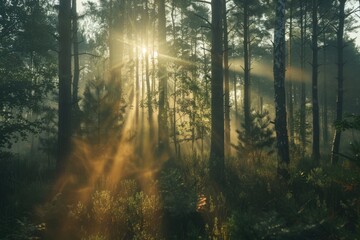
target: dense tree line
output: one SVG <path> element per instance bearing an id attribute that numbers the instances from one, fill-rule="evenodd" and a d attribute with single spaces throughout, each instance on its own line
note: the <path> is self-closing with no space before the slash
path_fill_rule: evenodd
<path id="1" fill-rule="evenodd" d="M 266 81 L 265 77 L 258 76 L 256 63 L 271 57 L 271 41 L 269 33 L 273 27 L 267 21 L 276 17 L 272 14 L 275 4 L 267 1 L 251 2 L 245 1 L 225 2 L 215 8 L 223 12 L 214 12 L 208 3 L 186 1 L 182 3 L 175 1 L 165 2 L 140 1 L 136 2 L 112 1 L 89 2 L 83 15 L 79 19 L 75 2 L 61 1 L 56 9 L 49 5 L 41 5 L 39 1 L 21 2 L 4 1 L 2 24 L 2 56 L 6 58 L 2 69 L 12 75 L 21 70 L 12 69 L 5 64 L 11 64 L 11 57 L 24 61 L 25 73 L 36 75 L 41 61 L 53 57 L 45 63 L 55 65 L 55 52 L 59 50 L 59 149 L 69 149 L 58 153 L 70 152 L 70 140 L 82 123 L 76 115 L 81 115 L 82 91 L 90 75 L 103 75 L 105 81 L 120 81 L 119 95 L 130 105 L 135 100 L 134 108 L 138 122 L 140 112 L 149 119 L 147 127 L 152 138 L 158 135 L 157 148 L 182 154 L 179 148 L 191 142 L 193 152 L 199 150 L 193 146 L 200 141 L 204 153 L 204 146 L 211 143 L 210 150 L 221 159 L 232 155 L 231 144 L 235 145 L 229 125 L 235 125 L 233 132 L 243 126 L 234 119 L 232 112 L 239 111 L 233 107 L 240 103 L 244 110 L 243 114 L 236 112 L 235 116 L 243 116 L 244 135 L 250 135 L 250 112 L 256 110 L 251 102 L 256 101 L 255 88 L 256 82 Z M 318 77 L 322 77 L 323 86 L 336 83 L 327 73 L 337 63 L 339 85 L 336 120 L 340 121 L 342 114 L 342 84 L 345 65 L 342 52 L 347 49 L 346 45 L 350 44 L 356 53 L 354 45 L 346 34 L 346 27 L 351 31 L 351 13 L 357 10 L 351 1 L 346 8 L 344 2 L 314 1 L 310 4 L 305 1 L 291 1 L 286 5 L 288 17 L 284 21 L 288 30 L 286 61 L 287 95 L 288 128 L 291 143 L 290 149 L 298 144 L 306 155 L 308 125 L 312 128 L 312 155 L 315 161 L 320 160 L 320 142 L 324 142 L 323 146 L 328 146 L 328 112 L 335 108 L 334 104 L 328 106 L 329 98 L 321 88 Z M 17 129 L 25 137 L 27 130 L 34 131 L 38 124 L 23 117 L 21 113 L 29 102 L 21 92 L 13 91 L 9 86 L 7 93 L 5 86 L 22 80 L 20 75 L 15 82 L 4 81 L 3 107 L 5 115 L 11 107 L 15 116 L 4 118 L 4 132 L 3 145 L 11 145 L 11 139 L 18 136 Z M 320 138 L 319 92 L 326 102 L 322 103 L 323 135 L 326 139 Z M 222 83 L 214 86 L 214 70 L 216 61 L 223 62 L 218 74 Z M 53 76 L 43 84 L 32 80 L 32 87 L 45 88 L 50 92 L 49 86 L 54 80 Z M 311 104 L 307 105 L 306 85 L 311 75 L 312 87 Z M 332 64 L 325 57 L 320 61 L 320 51 L 326 56 L 335 53 L 337 48 L 338 53 Z M 36 100 L 32 105 L 40 103 L 40 90 L 35 90 L 28 96 Z M 91 70 L 91 64 L 103 62 L 103 70 Z M 339 132 L 334 141 L 334 153 L 339 152 Z M 11 102 L 11 96 L 21 94 L 18 105 Z M 54 32 L 57 10 L 59 14 L 58 34 Z M 258 106 L 259 112 L 271 99 L 266 99 Z M 78 53 L 81 45 L 86 46 L 88 53 Z M 11 119 L 16 119 L 19 128 L 11 127 Z M 348 102 L 357 102 L 351 90 Z M 229 80 L 231 74 L 234 80 L 234 88 L 230 89 Z M 300 118 L 299 126 L 293 118 L 299 112 Z M 209 129 L 212 137 L 210 142 L 205 139 Z M 90 26 L 88 21 L 96 21 L 98 25 Z M 223 58 L 214 57 L 224 52 Z M 312 121 L 308 120 L 307 114 L 312 115 Z M 227 150 L 214 150 L 220 146 Z M 83 40 L 79 39 L 79 34 L 84 34 Z M 309 106 L 312 110 L 311 114 L 306 111 Z M 218 140 L 225 133 L 225 140 Z M 218 116 L 219 112 L 224 112 L 225 116 Z M 158 128 L 158 133 L 153 130 L 158 124 Z M 79 32 L 79 21 L 83 27 Z M 58 39 L 59 45 L 58 50 L 55 43 Z M 240 58 L 244 59 L 242 63 L 236 60 Z M 80 75 L 80 68 L 86 73 Z M 259 96 L 262 90 L 259 82 Z M 295 70 L 300 67 L 300 74 Z M 110 75 L 105 73 L 110 68 Z M 239 83 L 243 88 L 238 90 Z M 323 150 L 325 155 L 330 152 Z"/>
<path id="2" fill-rule="evenodd" d="M 5 0 L 0 2 L 0 158 L 6 159 L 28 144 L 31 149 L 21 151 L 47 156 L 48 168 L 54 170 L 58 179 L 76 179 L 59 185 L 73 188 L 88 184 L 97 185 L 105 175 L 115 182 L 127 177 L 141 179 L 149 169 L 164 182 L 159 181 L 165 192 L 171 192 L 170 182 L 174 185 L 174 192 L 188 191 L 172 181 L 187 182 L 208 180 L 217 192 L 213 203 L 221 205 L 222 190 L 234 179 L 230 169 L 235 167 L 239 175 L 246 164 L 256 166 L 270 160 L 276 167 L 275 175 L 285 184 L 294 185 L 291 167 L 310 159 L 315 170 L 330 165 L 340 167 L 339 163 L 356 162 L 358 158 L 357 132 L 353 133 L 353 141 L 349 148 L 346 130 L 357 129 L 356 118 L 359 114 L 359 50 L 351 34 L 355 30 L 359 3 L 351 0 L 273 0 L 227 0 L 202 1 L 198 0 L 101 0 L 97 1 L 61 0 L 55 3 L 39 0 Z M 193 175 L 185 177 L 172 169 L 190 158 L 194 160 L 192 169 L 199 169 L 199 163 L 204 162 L 205 178 L 199 180 Z M 335 184 L 331 183 L 328 191 L 322 197 L 335 206 Z M 190 205 L 182 206 L 190 215 L 195 206 L 191 190 L 184 198 Z M 165 209 L 170 222 L 177 209 Z M 216 228 L 215 220 L 211 220 L 211 227 Z M 198 221 L 196 213 L 191 220 Z M 216 221 L 222 221 L 219 215 Z"/>

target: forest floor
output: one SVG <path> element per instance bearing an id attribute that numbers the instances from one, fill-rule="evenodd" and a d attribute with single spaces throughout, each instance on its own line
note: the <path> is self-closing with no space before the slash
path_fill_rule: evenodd
<path id="1" fill-rule="evenodd" d="M 324 161 L 321 167 L 315 167 L 309 159 L 300 159 L 292 164 L 290 170 L 291 176 L 289 180 L 278 179 L 276 172 L 276 159 L 270 158 L 255 162 L 250 162 L 235 158 L 226 160 L 226 185 L 220 186 L 208 180 L 207 161 L 196 157 L 166 161 L 160 168 L 147 168 L 113 181 L 105 175 L 98 178 L 94 182 L 84 175 L 77 179 L 67 175 L 67 186 L 53 178 L 54 172 L 47 168 L 41 168 L 39 164 L 33 161 L 27 161 L 10 157 L 0 161 L 0 188 L 1 192 L 0 207 L 0 239 L 360 239 L 360 176 L 358 167 L 345 163 L 331 167 Z"/>

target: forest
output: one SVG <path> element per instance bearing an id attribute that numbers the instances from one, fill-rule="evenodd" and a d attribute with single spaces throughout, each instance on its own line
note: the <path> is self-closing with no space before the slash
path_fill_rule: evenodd
<path id="1" fill-rule="evenodd" d="M 0 0 L 0 239 L 9 240 L 34 239 L 106 240 L 127 239 L 151 240 L 184 239 L 234 240 L 250 239 L 283 240 L 335 240 L 360 239 L 360 1 L 347 0 Z"/>

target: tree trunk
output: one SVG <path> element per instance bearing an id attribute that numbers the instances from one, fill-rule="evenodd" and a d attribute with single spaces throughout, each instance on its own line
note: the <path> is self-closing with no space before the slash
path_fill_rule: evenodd
<path id="1" fill-rule="evenodd" d="M 136 44 L 135 53 L 135 119 L 136 129 L 139 129 L 139 116 L 140 98 L 140 81 L 139 57 L 139 51 L 137 46 Z M 139 34 L 135 33 L 136 34 L 135 36 L 136 38 L 135 43 L 138 44 L 137 38 Z"/>
<path id="2" fill-rule="evenodd" d="M 274 42 L 274 64 L 273 68 L 274 74 L 275 103 L 275 127 L 277 144 L 278 154 L 278 175 L 284 178 L 288 178 L 288 166 L 290 161 L 289 152 L 289 147 L 287 131 L 286 106 L 285 91 L 285 0 L 278 0 L 276 6 L 276 17 L 275 21 Z"/>
<path id="3" fill-rule="evenodd" d="M 337 122 L 342 120 L 343 106 L 343 92 L 344 70 L 344 61 L 343 57 L 344 41 L 343 36 L 344 38 L 344 33 L 345 11 L 345 6 L 346 0 L 339 0 L 339 23 L 337 33 L 337 62 L 338 72 L 337 76 L 338 82 L 337 96 L 336 109 L 336 120 Z M 339 159 L 339 155 L 338 155 L 340 147 L 341 134 L 340 130 L 336 129 L 335 131 L 332 148 L 331 163 L 336 164 Z"/>
<path id="4" fill-rule="evenodd" d="M 156 90 L 156 69 L 155 58 L 158 58 L 157 54 L 158 56 L 159 51 L 156 52 L 155 48 L 156 36 L 156 21 L 153 20 L 152 22 L 152 26 L 151 26 L 153 30 L 152 33 L 152 49 L 153 47 L 152 56 L 152 80 L 151 89 L 154 94 Z M 155 15 L 156 10 L 154 6 L 151 14 L 154 15 Z M 156 95 L 152 96 L 155 97 Z"/>
<path id="5" fill-rule="evenodd" d="M 167 54 L 166 45 L 166 25 L 165 4 L 165 0 L 158 0 L 158 36 L 159 46 L 161 46 L 158 51 L 159 51 L 158 61 L 159 67 L 158 66 L 159 89 L 159 101 L 158 124 L 158 150 L 160 155 L 161 154 L 168 149 L 168 135 L 167 112 L 167 78 L 166 59 L 163 57 Z"/>
<path id="6" fill-rule="evenodd" d="M 212 0 L 211 3 L 212 18 L 211 31 L 212 38 L 211 55 L 211 141 L 209 165 L 210 177 L 215 181 L 221 184 L 225 182 L 224 161 L 224 112 L 223 89 L 223 63 L 222 18 L 222 4 L 221 0 Z"/>
<path id="7" fill-rule="evenodd" d="M 72 15 L 73 13 L 72 24 L 73 28 L 72 29 L 73 49 L 73 58 L 74 60 L 73 67 L 74 65 L 73 78 L 72 100 L 74 112 L 76 115 L 78 110 L 79 112 L 79 106 L 78 101 L 79 103 L 78 94 L 78 89 L 80 72 L 79 61 L 79 51 L 78 30 L 78 22 L 77 5 L 76 7 L 77 0 L 72 0 Z M 76 125 L 78 125 L 77 122 Z"/>
<path id="8" fill-rule="evenodd" d="M 299 130 L 300 140 L 302 148 L 302 152 L 303 156 L 305 155 L 306 151 L 306 86 L 304 77 L 305 65 L 305 46 L 306 24 L 306 14 L 305 17 L 306 11 L 304 11 L 304 6 L 305 8 L 303 1 L 300 1 L 300 44 L 301 44 L 300 48 L 300 52 L 301 84 L 300 105 L 300 123 Z"/>
<path id="9" fill-rule="evenodd" d="M 203 30 L 201 35 L 203 46 L 202 44 L 203 54 L 203 73 L 205 77 L 204 82 L 205 82 L 204 99 L 204 104 L 207 105 L 209 104 L 210 98 L 209 80 L 209 76 L 208 75 L 210 70 L 208 66 L 209 65 L 208 58 L 208 52 L 206 49 L 206 38 L 204 32 Z M 202 123 L 201 130 L 201 156 L 203 159 L 204 155 L 205 145 L 205 140 L 204 138 L 206 134 L 206 127 L 204 123 Z M 204 109 L 202 107 L 202 114 L 204 113 Z"/>
<path id="10" fill-rule="evenodd" d="M 292 46 L 293 18 L 293 1 L 291 0 L 290 3 L 290 14 L 289 19 L 290 17 L 289 33 L 289 37 L 288 44 L 289 42 L 288 50 L 289 48 L 288 55 L 288 71 L 287 69 L 288 77 L 288 107 L 289 111 L 288 120 L 289 134 L 290 142 L 293 147 L 294 143 L 294 103 L 293 99 L 294 99 L 293 95 L 294 93 L 293 89 L 292 72 Z"/>
<path id="11" fill-rule="evenodd" d="M 197 123 L 196 112 L 198 107 L 197 106 L 197 93 L 195 92 L 193 92 L 192 106 L 192 122 L 191 126 L 192 144 L 192 153 L 194 154 L 196 149 L 195 148 L 196 137 L 197 131 Z M 192 72 L 192 81 L 195 83 L 193 84 L 197 84 L 197 68 L 195 67 L 193 67 Z M 190 45 L 195 45 L 190 47 L 194 49 L 193 52 L 193 57 L 194 55 L 196 60 L 197 52 L 197 40 L 196 38 L 193 40 L 194 42 L 195 43 Z"/>
<path id="12" fill-rule="evenodd" d="M 174 83 L 173 89 L 174 87 L 173 94 L 174 95 L 173 102 L 173 111 L 172 122 L 173 134 L 172 132 L 174 145 L 175 155 L 176 157 L 180 157 L 178 150 L 177 128 L 176 114 L 177 102 L 177 74 L 177 69 L 175 69 L 173 73 L 174 82 L 173 85 Z M 172 29 L 172 37 L 174 42 L 177 38 L 176 32 L 176 28 L 175 17 L 176 19 L 175 12 L 175 0 L 173 0 L 172 3 L 171 15 Z"/>
<path id="13" fill-rule="evenodd" d="M 71 0 L 60 0 L 59 5 L 59 13 L 58 17 L 59 23 L 59 67 L 59 91 L 58 114 L 58 156 L 56 168 L 59 175 L 64 172 L 66 161 L 68 160 L 71 150 L 71 137 L 72 133 L 71 124 L 72 103 L 71 88 L 71 18 Z"/>
<path id="14" fill-rule="evenodd" d="M 244 0 L 244 14 L 243 18 L 244 36 L 243 40 L 244 56 L 244 103 L 243 101 L 244 107 L 244 117 L 245 133 L 245 137 L 248 138 L 250 137 L 251 115 L 250 117 L 251 106 L 250 85 L 250 66 L 249 45 L 249 15 L 248 11 L 249 9 L 249 5 L 248 0 Z"/>
<path id="15" fill-rule="evenodd" d="M 175 153 L 175 156 L 178 156 L 178 146 L 177 135 L 176 112 L 177 93 L 177 73 L 175 69 L 174 76 L 174 91 L 173 108 L 173 137 Z"/>
<path id="16" fill-rule="evenodd" d="M 223 14 L 223 35 L 224 49 L 223 53 L 224 69 L 224 84 L 225 90 L 224 94 L 225 120 L 225 155 L 226 157 L 230 157 L 230 146 L 231 142 L 230 135 L 230 102 L 229 71 L 229 64 L 228 57 L 229 53 L 228 40 L 228 36 L 227 15 L 226 0 L 223 0 L 223 10 L 222 8 Z"/>
<path id="17" fill-rule="evenodd" d="M 149 137 L 153 137 L 153 118 L 152 97 L 152 93 L 150 83 L 149 59 L 149 52 L 150 46 L 149 48 L 148 33 L 149 35 L 148 30 L 149 26 L 148 21 L 149 17 L 148 16 L 148 3 L 149 2 L 145 1 L 145 9 L 143 13 L 145 30 L 144 31 L 145 37 L 144 42 L 145 40 L 145 47 L 146 49 L 144 59 L 145 57 L 145 75 L 147 94 L 147 101 L 148 113 L 149 133 Z"/>
<path id="18" fill-rule="evenodd" d="M 313 128 L 312 154 L 312 158 L 318 165 L 320 157 L 320 136 L 319 115 L 318 91 L 318 32 L 318 19 L 317 14 L 318 10 L 318 4 L 317 0 L 312 0 L 312 106 Z"/>
<path id="19" fill-rule="evenodd" d="M 322 110 L 323 116 L 323 145 L 326 149 L 329 145 L 329 141 L 328 122 L 328 118 L 327 95 L 327 76 L 326 72 L 327 68 L 326 64 L 327 60 L 326 47 L 324 47 L 323 50 L 323 112 Z M 326 34 L 324 30 L 323 39 L 324 45 L 326 45 Z"/>
<path id="20" fill-rule="evenodd" d="M 146 155 L 144 154 L 148 154 L 146 149 L 145 148 L 146 145 L 144 140 L 145 132 L 145 109 L 142 105 L 141 109 L 141 113 L 140 118 L 141 119 L 140 126 L 140 136 L 142 136 L 140 144 L 140 149 L 142 150 L 141 154 L 144 156 Z M 141 79 L 141 83 L 139 83 L 139 86 L 141 90 L 140 96 L 141 95 L 140 99 L 140 103 L 145 103 L 145 82 L 144 78 L 145 72 L 144 67 L 145 65 L 144 58 L 140 58 L 141 60 L 141 73 L 140 71 Z M 141 33 L 142 38 L 140 46 L 144 45 L 143 44 L 143 40 L 144 38 L 142 34 Z M 142 49 L 140 49 L 140 54 L 142 54 Z"/>
<path id="21" fill-rule="evenodd" d="M 135 96 L 135 65 L 134 54 L 134 50 L 133 48 L 129 48 L 127 49 L 129 56 L 129 69 L 128 76 L 131 88 L 128 98 L 130 100 L 128 100 L 130 104 L 134 104 Z M 127 21 L 131 23 L 135 22 L 134 3 L 135 2 L 128 2 L 128 9 L 126 18 L 129 20 Z M 134 42 L 134 46 L 136 46 L 134 35 L 135 35 L 134 30 L 135 29 L 133 25 L 134 24 L 128 24 L 130 25 L 127 29 L 127 38 L 132 40 Z"/>

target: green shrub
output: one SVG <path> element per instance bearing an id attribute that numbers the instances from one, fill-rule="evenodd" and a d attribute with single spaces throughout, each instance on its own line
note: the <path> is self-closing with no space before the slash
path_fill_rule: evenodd
<path id="1" fill-rule="evenodd" d="M 253 111 L 250 116 L 250 131 L 247 136 L 245 130 L 245 126 L 246 125 L 242 124 L 242 130 L 235 130 L 238 134 L 238 145 L 234 146 L 238 153 L 239 158 L 252 160 L 253 164 L 255 161 L 258 162 L 264 158 L 265 153 L 269 155 L 273 153 L 273 146 L 275 142 L 274 131 L 272 127 L 270 127 L 271 123 L 269 111 L 259 112 Z"/>

